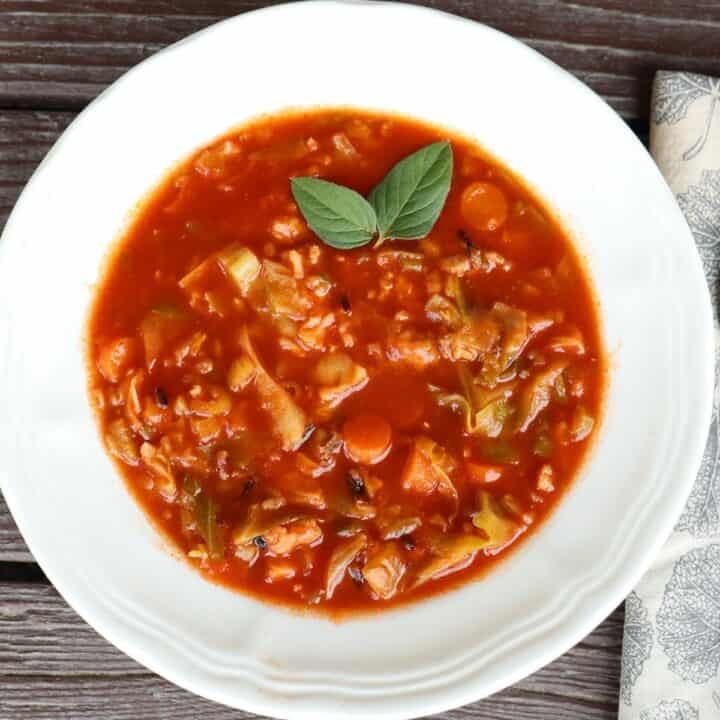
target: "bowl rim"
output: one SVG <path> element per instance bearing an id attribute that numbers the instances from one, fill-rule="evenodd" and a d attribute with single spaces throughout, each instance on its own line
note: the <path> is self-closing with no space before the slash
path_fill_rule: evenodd
<path id="1" fill-rule="evenodd" d="M 636 556 L 631 565 L 623 568 L 612 589 L 600 602 L 574 614 L 563 631 L 544 641 L 544 652 L 535 654 L 493 684 L 484 683 L 483 697 L 516 682 L 566 651 L 597 625 L 635 586 L 670 533 L 683 507 L 678 503 L 657 522 L 653 537 Z M 138 646 L 115 628 L 107 626 L 94 607 L 65 580 L 57 565 L 33 540 L 22 503 L 15 494 L 11 483 L 4 482 L 0 472 L 0 482 L 9 508 L 38 563 L 59 592 L 88 624 L 128 655 L 177 685 L 212 700 L 239 707 L 233 700 L 213 693 L 181 672 L 156 661 L 151 651 Z M 72 122 L 53 146 L 30 178 L 7 221 L 0 240 L 0 264 L 6 253 L 7 239 L 13 233 L 14 223 L 27 201 L 28 192 L 52 163 L 59 148 L 82 127 L 81 119 L 91 113 L 121 86 L 157 62 L 214 33 L 222 26 L 238 24 L 240 30 L 245 16 L 262 14 L 279 18 L 290 8 L 296 8 L 295 3 L 282 3 L 223 20 L 199 31 L 161 50 L 129 70 L 92 101 Z M 685 498 L 689 492 L 702 456 L 711 414 L 714 379 L 713 366 L 712 314 L 709 294 L 698 254 L 695 250 L 694 267 L 699 293 L 703 295 L 703 323 L 707 331 L 697 352 L 704 361 L 697 383 L 704 387 L 703 400 L 695 409 L 698 419 L 688 435 L 682 462 Z M 502 37 L 518 51 L 530 54 L 539 62 L 572 80 L 575 86 L 594 99 L 600 112 L 612 115 L 615 122 L 624 125 L 621 119 L 594 93 L 581 82 L 524 43 L 481 23 L 427 7 L 358 0 L 308 0 L 301 5 L 333 8 L 345 6 L 378 8 L 401 7 L 408 17 L 440 14 L 458 23 L 475 26 L 478 30 Z M 444 711 L 478 699 L 478 693 L 473 682 L 465 682 L 462 689 L 441 687 L 432 701 L 408 709 L 409 713 L 379 712 L 378 717 L 399 718 Z M 320 717 L 322 713 L 311 715 L 302 710 L 295 712 L 290 704 L 283 704 L 279 716 L 277 699 L 271 697 L 267 702 L 243 701 L 242 708 L 257 713 L 291 718 Z M 641 148 L 641 143 L 626 125 L 626 135 Z M 657 177 L 664 183 L 656 167 Z M 674 201 L 668 188 L 668 197 Z"/>

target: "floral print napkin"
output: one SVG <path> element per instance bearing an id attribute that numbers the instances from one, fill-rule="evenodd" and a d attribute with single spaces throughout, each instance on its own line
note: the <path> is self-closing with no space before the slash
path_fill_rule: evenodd
<path id="1" fill-rule="evenodd" d="M 715 391 L 712 422 L 702 464 L 688 502 L 668 542 L 634 592 L 627 598 L 623 647 L 619 720 L 720 720 L 720 451 L 718 431 L 718 353 L 716 348 Z M 660 71 L 655 77 L 651 111 L 650 150 L 686 217 L 698 247 L 714 305 L 716 344 L 717 349 L 720 265 L 720 79 L 696 74 Z"/>

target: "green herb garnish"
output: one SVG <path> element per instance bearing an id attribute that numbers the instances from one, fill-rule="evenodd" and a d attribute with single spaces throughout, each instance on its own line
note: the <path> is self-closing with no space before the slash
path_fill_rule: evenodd
<path id="1" fill-rule="evenodd" d="M 291 180 L 292 193 L 308 225 L 321 240 L 332 247 L 339 249 L 350 249 L 362 246 L 370 242 L 375 235 L 377 224 L 375 210 L 359 193 L 341 185 L 310 177 L 298 177 Z"/>
<path id="2" fill-rule="evenodd" d="M 416 239 L 424 237 L 432 228 L 440 215 L 450 188 L 453 164 L 452 150 L 448 141 L 442 141 L 425 147 L 397 163 L 371 193 L 369 199 L 377 216 L 379 239 Z"/>
<path id="3" fill-rule="evenodd" d="M 351 249 L 366 245 L 377 235 L 377 246 L 388 239 L 413 240 L 426 236 L 435 224 L 441 212 L 450 188 L 453 165 L 452 150 L 449 141 L 441 141 L 425 147 L 400 161 L 371 192 L 367 200 L 354 190 L 327 181 L 309 177 L 298 177 L 291 180 L 292 193 L 308 225 L 323 242 L 337 249 Z"/>

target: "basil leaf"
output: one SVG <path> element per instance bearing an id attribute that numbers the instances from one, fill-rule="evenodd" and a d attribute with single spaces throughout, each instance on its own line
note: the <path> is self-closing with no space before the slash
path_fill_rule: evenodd
<path id="1" fill-rule="evenodd" d="M 309 177 L 298 177 L 291 180 L 292 193 L 308 225 L 321 240 L 332 247 L 339 249 L 349 249 L 368 244 L 375 234 L 377 223 L 374 209 L 362 196 L 353 190 L 327 181 Z"/>
<path id="2" fill-rule="evenodd" d="M 397 163 L 371 193 L 369 199 L 375 210 L 381 239 L 417 239 L 426 236 L 437 221 L 449 192 L 453 166 L 452 150 L 449 141 L 441 141 L 425 147 Z"/>

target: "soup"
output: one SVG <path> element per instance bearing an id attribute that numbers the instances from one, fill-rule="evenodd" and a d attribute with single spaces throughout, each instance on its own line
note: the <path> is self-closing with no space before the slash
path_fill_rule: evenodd
<path id="1" fill-rule="evenodd" d="M 209 579 L 268 601 L 334 613 L 385 608 L 443 591 L 481 576 L 544 521 L 572 482 L 596 432 L 605 380 L 604 357 L 590 282 L 566 232 L 521 181 L 471 141 L 409 118 L 347 109 L 324 109 L 265 117 L 233 131 L 199 151 L 174 170 L 141 206 L 131 226 L 115 247 L 99 283 L 88 325 L 89 387 L 105 446 L 143 510 L 195 568 Z M 317 189 L 329 202 L 348 202 L 342 224 L 312 193 Z"/>

